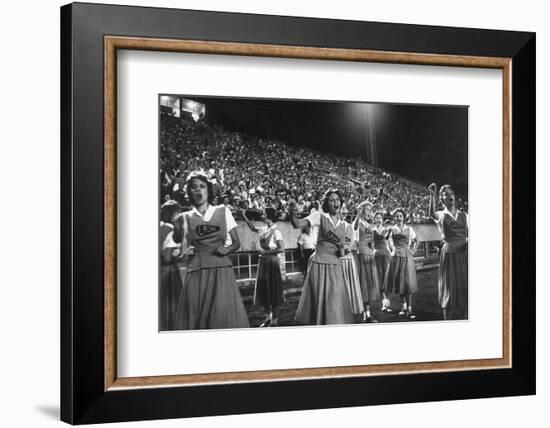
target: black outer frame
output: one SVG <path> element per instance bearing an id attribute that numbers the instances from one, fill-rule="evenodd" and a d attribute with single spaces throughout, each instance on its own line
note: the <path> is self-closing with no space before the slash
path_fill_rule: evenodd
<path id="1" fill-rule="evenodd" d="M 76 3 L 61 7 L 61 421 L 76 424 L 293 410 L 535 394 L 535 289 L 535 33 L 349 21 Z M 103 238 L 104 234 L 103 165 L 103 35 L 109 35 L 362 49 L 422 53 L 502 57 L 512 58 L 512 206 L 521 207 L 512 214 L 512 368 L 507 369 L 330 379 L 285 381 L 242 384 L 104 391 L 104 345 Z"/>

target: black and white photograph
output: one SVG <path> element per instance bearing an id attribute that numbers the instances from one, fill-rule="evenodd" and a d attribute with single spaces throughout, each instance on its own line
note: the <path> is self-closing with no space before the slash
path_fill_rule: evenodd
<path id="1" fill-rule="evenodd" d="M 252 328 L 468 320 L 468 106 L 254 98 L 218 97 L 183 94 L 159 94 L 159 101 L 159 220 L 159 282 L 158 295 L 159 331 Z"/>

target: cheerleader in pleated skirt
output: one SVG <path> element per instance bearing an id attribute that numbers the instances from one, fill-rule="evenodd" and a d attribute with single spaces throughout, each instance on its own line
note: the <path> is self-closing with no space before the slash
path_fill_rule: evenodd
<path id="1" fill-rule="evenodd" d="M 358 271 L 356 266 L 355 233 L 352 225 L 346 222 L 346 234 L 345 238 L 346 254 L 340 258 L 342 264 L 344 275 L 344 280 L 350 299 L 353 314 L 363 314 L 363 301 Z"/>
<path id="2" fill-rule="evenodd" d="M 390 306 L 390 301 L 387 295 L 387 280 L 390 263 L 391 255 L 388 244 L 389 231 L 383 224 L 383 215 L 381 212 L 377 212 L 374 217 L 375 225 L 373 232 L 373 236 L 375 253 L 375 262 L 382 298 L 382 304 L 381 311 L 390 313 L 392 310 Z"/>
<path id="3" fill-rule="evenodd" d="M 399 315 L 412 319 L 416 318 L 412 310 L 412 296 L 417 290 L 417 281 L 415 264 L 413 259 L 413 255 L 416 251 L 417 243 L 416 235 L 413 229 L 409 226 L 404 224 L 405 217 L 405 213 L 401 208 L 394 211 L 394 219 L 397 225 L 390 227 L 390 246 L 394 248 L 394 253 L 390 263 L 388 275 L 387 286 L 388 291 L 399 294 L 402 303 L 402 307 Z"/>
<path id="4" fill-rule="evenodd" d="M 262 217 L 268 226 L 264 228 L 257 228 L 246 216 L 245 210 L 241 211 L 242 215 L 249 227 L 254 232 L 259 233 L 260 251 L 257 276 L 254 294 L 254 304 L 261 304 L 266 312 L 266 317 L 259 327 L 273 327 L 278 326 L 278 320 L 279 308 L 284 302 L 284 291 L 279 259 L 279 254 L 284 253 L 285 250 L 283 238 L 281 232 L 276 228 L 277 214 L 275 210 L 268 207 Z"/>
<path id="5" fill-rule="evenodd" d="M 436 183 L 429 185 L 430 201 L 429 211 L 431 216 L 436 222 L 442 235 L 444 245 L 441 250 L 438 278 L 438 299 L 443 312 L 444 319 L 468 319 L 468 235 L 469 219 L 468 214 L 456 208 L 454 190 L 448 185 L 442 186 L 439 192 L 439 198 L 445 209 L 436 212 Z"/>
<path id="6" fill-rule="evenodd" d="M 322 201 L 322 212 L 317 211 L 302 219 L 297 218 L 295 202 L 289 204 L 290 217 L 294 227 L 302 228 L 309 224 L 313 228 L 318 226 L 318 234 L 316 250 L 310 259 L 310 263 L 303 287 L 295 318 L 298 324 L 334 324 L 353 323 L 354 319 L 348 292 L 344 282 L 344 275 L 340 257 L 345 254 L 345 224 L 339 217 L 342 201 L 339 191 L 335 189 L 329 189 L 325 194 Z"/>
<path id="7" fill-rule="evenodd" d="M 368 222 L 371 216 L 372 206 L 370 202 L 366 201 L 358 206 L 358 215 L 354 222 L 354 229 L 358 230 L 358 263 L 359 277 L 364 305 L 363 322 L 378 322 L 371 317 L 370 307 L 372 302 L 380 299 L 380 288 L 378 274 L 376 267 L 374 253 L 373 232 L 373 228 Z"/>
<path id="8" fill-rule="evenodd" d="M 248 318 L 228 254 L 240 247 L 237 225 L 228 208 L 222 205 L 218 206 L 212 205 L 214 194 L 213 185 L 203 173 L 191 173 L 187 181 L 187 191 L 193 206 L 192 210 L 183 214 L 185 229 L 185 241 L 189 249 L 190 260 L 188 262 L 184 285 L 178 301 L 176 318 L 177 328 L 182 330 L 236 328 L 250 327 Z"/>

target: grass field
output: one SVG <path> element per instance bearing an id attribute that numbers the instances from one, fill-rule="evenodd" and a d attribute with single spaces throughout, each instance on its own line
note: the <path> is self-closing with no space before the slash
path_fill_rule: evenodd
<path id="1" fill-rule="evenodd" d="M 419 290 L 413 295 L 413 310 L 417 318 L 413 320 L 406 319 L 397 315 L 401 306 L 399 295 L 390 295 L 391 302 L 391 306 L 394 311 L 393 313 L 388 313 L 380 311 L 381 303 L 380 301 L 371 302 L 371 315 L 379 322 L 418 322 L 425 321 L 442 320 L 442 312 L 438 305 L 437 298 L 437 280 L 438 268 L 418 271 L 417 275 Z M 284 284 L 286 301 L 280 309 L 279 322 L 279 326 L 289 326 L 296 325 L 294 317 L 300 297 L 300 292 L 296 290 L 301 288 L 303 281 L 303 275 L 297 275 L 286 280 Z M 251 327 L 259 326 L 265 318 L 265 314 L 261 306 L 253 305 L 250 297 L 253 293 L 254 289 L 254 284 L 241 287 Z M 363 322 L 360 315 L 355 318 L 357 323 Z"/>

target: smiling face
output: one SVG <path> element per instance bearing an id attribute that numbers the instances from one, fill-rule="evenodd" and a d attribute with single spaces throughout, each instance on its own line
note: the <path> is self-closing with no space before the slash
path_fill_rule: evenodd
<path id="1" fill-rule="evenodd" d="M 339 196 L 335 193 L 332 193 L 328 196 L 327 201 L 327 205 L 329 214 L 334 215 L 338 213 L 340 208 L 341 204 Z"/>
<path id="2" fill-rule="evenodd" d="M 383 219 L 382 214 L 378 213 L 377 213 L 374 218 L 376 225 L 378 226 L 382 225 L 383 221 Z"/>
<path id="3" fill-rule="evenodd" d="M 454 206 L 455 202 L 455 195 L 453 190 L 449 187 L 444 187 L 441 193 L 440 194 L 440 198 L 444 205 L 448 208 Z"/>
<path id="4" fill-rule="evenodd" d="M 394 214 L 394 219 L 396 223 L 400 225 L 403 224 L 404 218 L 403 213 L 400 211 L 399 211 Z"/>
<path id="5" fill-rule="evenodd" d="M 193 205 L 199 206 L 202 205 L 208 201 L 208 188 L 207 183 L 202 180 L 198 178 L 192 178 L 190 185 L 190 189 L 191 197 Z"/>

